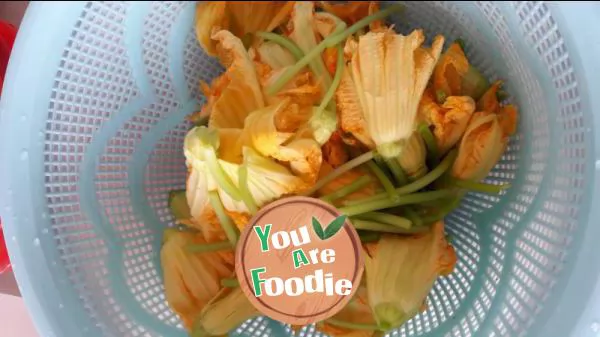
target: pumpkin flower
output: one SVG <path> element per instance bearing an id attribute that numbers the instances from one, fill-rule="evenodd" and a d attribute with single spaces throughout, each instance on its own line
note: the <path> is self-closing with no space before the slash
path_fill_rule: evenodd
<path id="1" fill-rule="evenodd" d="M 455 178 L 466 180 L 479 181 L 486 177 L 489 172 L 495 165 L 502 155 L 508 141 L 510 134 L 506 132 L 507 128 L 502 125 L 500 121 L 499 115 L 491 112 L 477 112 L 473 116 L 461 141 L 457 158 L 452 167 L 452 174 Z"/>
<path id="2" fill-rule="evenodd" d="M 313 107 L 319 103 L 321 98 L 322 93 L 320 85 L 315 80 L 315 76 L 310 70 L 306 70 L 299 73 L 278 92 L 274 95 L 269 95 L 266 90 L 283 75 L 288 68 L 294 65 L 295 61 L 290 52 L 274 42 L 267 41 L 257 43 L 250 50 L 250 54 L 254 62 L 259 80 L 262 93 L 267 105 L 275 105 L 287 100 L 290 104 L 286 104 L 284 109 L 277 110 L 275 117 L 275 122 L 276 126 L 279 131 L 292 133 L 296 131 L 306 124 L 313 114 Z"/>
<path id="3" fill-rule="evenodd" d="M 423 234 L 411 236 L 389 235 L 383 235 L 378 243 L 369 245 L 364 249 L 366 279 L 369 303 L 378 326 L 384 330 L 399 327 L 422 310 L 426 298 L 438 276 L 448 274 L 454 267 L 456 260 L 454 248 L 445 240 L 444 225 L 441 221 L 434 224 L 430 230 Z"/>
<path id="4" fill-rule="evenodd" d="M 286 167 L 258 153 L 251 147 L 238 143 L 239 139 L 243 138 L 243 130 L 214 129 L 203 127 L 196 127 L 189 131 L 184 142 L 184 151 L 189 169 L 189 175 L 186 188 L 186 196 L 192 217 L 202 224 L 201 229 L 207 235 L 212 232 L 215 216 L 210 203 L 208 192 L 216 191 L 226 212 L 235 212 L 248 215 L 252 208 L 261 207 L 267 203 L 286 195 L 290 195 L 306 189 L 309 185 L 299 177 L 295 175 Z M 205 224 L 204 219 L 213 219 Z M 228 147 L 220 147 L 224 144 L 229 144 Z M 294 147 L 288 151 L 297 151 Z M 236 222 L 239 226 L 242 222 Z"/>
<path id="5" fill-rule="evenodd" d="M 255 149 L 264 156 L 270 157 L 288 164 L 294 174 L 299 176 L 305 180 L 308 184 L 314 184 L 318 176 L 322 160 L 321 146 L 312 138 L 305 138 L 303 137 L 292 139 L 295 134 L 278 131 L 275 122 L 278 112 L 286 109 L 290 101 L 283 101 L 278 104 L 269 106 L 253 112 L 247 117 L 243 135 L 239 140 Z"/>
<path id="6" fill-rule="evenodd" d="M 290 39 L 295 42 L 304 53 L 308 53 L 316 47 L 320 41 L 320 39 L 315 22 L 314 4 L 311 2 L 295 2 L 289 23 Z M 322 89 L 322 93 L 325 93 L 331 84 L 332 79 L 326 68 L 322 58 L 317 57 L 308 64 L 315 75 L 317 80 L 320 84 Z"/>
<path id="7" fill-rule="evenodd" d="M 228 31 L 221 30 L 211 36 L 217 42 L 216 47 L 218 56 L 221 62 L 227 69 L 223 74 L 215 79 L 210 86 L 205 83 L 201 83 L 201 88 L 207 100 L 201 111 L 192 115 L 191 120 L 197 120 L 209 116 L 209 126 L 221 128 L 243 128 L 244 120 L 248 113 L 264 106 L 264 100 L 254 65 L 243 45 L 241 40 Z"/>
<path id="8" fill-rule="evenodd" d="M 461 141 L 457 158 L 452 169 L 452 175 L 456 178 L 468 180 L 478 181 L 486 177 L 489 172 L 496 164 L 501 157 L 506 147 L 510 136 L 516 132 L 518 114 L 515 106 L 511 105 L 501 106 L 497 100 L 496 94 L 502 83 L 497 80 L 482 97 L 478 103 L 478 109 L 484 110 L 474 114 Z"/>
<path id="9" fill-rule="evenodd" d="M 409 138 L 406 143 L 397 159 L 401 167 L 411 181 L 419 178 L 426 174 L 428 169 L 426 165 L 427 149 L 423 139 L 419 133 L 415 131 Z"/>
<path id="10" fill-rule="evenodd" d="M 247 320 L 260 315 L 257 309 L 250 302 L 239 286 L 235 288 L 223 288 L 218 293 L 204 308 L 195 321 L 193 326 L 192 337 L 215 336 L 226 336 L 233 330 Z"/>
<path id="11" fill-rule="evenodd" d="M 439 104 L 435 98 L 432 89 L 428 88 L 423 95 L 419 107 L 419 114 L 418 119 L 425 122 L 430 125 L 433 125 L 433 134 L 437 144 L 438 152 L 442 155 L 452 148 L 460 139 L 464 133 L 475 109 L 475 102 L 470 96 L 453 96 L 447 97 L 443 103 Z"/>
<path id="12" fill-rule="evenodd" d="M 337 4 L 331 4 L 326 1 L 321 1 L 317 4 L 327 12 L 332 14 L 344 21 L 349 25 L 353 24 L 367 16 L 370 15 L 379 10 L 378 1 L 354 1 Z"/>
<path id="13" fill-rule="evenodd" d="M 443 103 L 443 97 L 456 96 L 470 96 L 477 101 L 481 96 L 489 87 L 489 82 L 475 67 L 471 66 L 461 46 L 458 42 L 453 42 L 440 59 L 435 69 L 433 76 L 433 88 L 434 92 L 439 98 L 438 103 Z"/>
<path id="14" fill-rule="evenodd" d="M 320 332 L 332 337 L 373 337 L 376 332 L 376 326 L 367 296 L 367 286 L 360 285 L 351 301 L 339 312 L 328 320 L 317 324 L 316 329 Z M 356 329 L 359 325 L 362 329 Z M 373 326 L 373 330 L 368 328 Z M 346 322 L 351 324 L 345 325 Z"/>
<path id="15" fill-rule="evenodd" d="M 341 130 L 348 135 L 350 135 L 370 149 L 375 148 L 375 144 L 368 131 L 368 127 L 362 111 L 361 105 L 351 73 L 350 68 L 346 67 L 343 72 L 340 84 L 336 92 L 336 97 L 338 117 Z"/>
<path id="16" fill-rule="evenodd" d="M 197 39 L 207 54 L 214 56 L 217 54 L 217 47 L 215 42 L 211 38 L 214 32 L 220 30 L 227 30 L 239 38 L 244 38 L 248 35 L 259 31 L 271 31 L 281 25 L 288 19 L 294 4 L 294 1 L 284 2 L 257 2 L 245 1 L 241 2 L 223 1 L 202 1 L 197 4 L 196 11 L 195 29 Z"/>
<path id="17" fill-rule="evenodd" d="M 368 132 L 373 141 L 378 152 L 385 158 L 395 158 L 400 154 L 405 143 L 413 133 L 419 103 L 441 52 L 444 40 L 443 36 L 436 36 L 431 48 L 421 47 L 425 39 L 422 30 L 416 30 L 406 37 L 388 30 L 383 32 L 370 32 L 360 37 L 351 61 L 352 76 Z"/>
<path id="18" fill-rule="evenodd" d="M 228 277 L 234 272 L 233 264 L 223 259 L 218 252 L 209 252 L 198 254 L 186 251 L 185 246 L 206 243 L 201 234 L 171 230 L 165 233 L 165 239 L 160 254 L 163 271 L 165 294 L 167 300 L 172 309 L 179 315 L 187 329 L 191 330 L 195 318 L 205 306 L 220 290 L 220 279 Z"/>

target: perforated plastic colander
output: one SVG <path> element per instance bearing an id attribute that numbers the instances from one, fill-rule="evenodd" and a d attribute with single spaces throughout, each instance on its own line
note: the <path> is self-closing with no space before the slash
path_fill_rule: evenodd
<path id="1" fill-rule="evenodd" d="M 174 223 L 166 204 L 169 190 L 183 188 L 186 172 L 182 150 L 183 138 L 190 125 L 182 118 L 204 101 L 198 90 L 199 80 L 209 81 L 223 70 L 202 52 L 193 34 L 194 2 L 94 2 L 32 3 L 25 17 L 14 48 L 0 105 L 0 209 L 13 266 L 20 288 L 41 335 L 62 337 L 81 336 L 185 336 L 181 323 L 165 302 L 158 255 L 162 229 Z M 513 183 L 512 188 L 499 197 L 472 193 L 447 220 L 447 225 L 460 260 L 454 273 L 439 280 L 430 294 L 428 310 L 390 334 L 394 336 L 537 336 L 541 337 L 598 336 L 600 329 L 600 243 L 600 183 L 597 179 L 600 165 L 600 6 L 591 3 L 493 2 L 408 2 L 406 14 L 393 18 L 399 31 L 406 34 L 413 28 L 423 28 L 429 37 L 438 32 L 450 39 L 463 37 L 470 60 L 490 78 L 505 78 L 507 90 L 521 111 L 519 132 L 487 180 Z M 247 322 L 235 332 L 245 336 L 288 336 L 289 328 L 265 317 Z M 317 336 L 310 325 L 300 332 L 300 336 Z"/>

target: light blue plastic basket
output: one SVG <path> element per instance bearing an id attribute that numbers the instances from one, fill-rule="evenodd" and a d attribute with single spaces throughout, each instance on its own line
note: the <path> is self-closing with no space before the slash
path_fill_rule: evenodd
<path id="1" fill-rule="evenodd" d="M 58 3 L 32 2 L 23 22 L 11 58 L 0 107 L 0 210 L 16 277 L 41 336 L 185 336 L 178 318 L 167 306 L 163 293 L 158 253 L 162 229 L 174 223 L 167 207 L 167 191 L 184 187 L 185 171 L 182 142 L 189 125 L 182 119 L 204 100 L 198 92 L 199 79 L 207 81 L 223 71 L 216 61 L 204 56 L 193 35 L 194 2 L 80 2 Z M 593 3 L 491 2 L 409 2 L 404 16 L 394 18 L 399 31 L 406 33 L 412 28 L 423 27 L 428 37 L 440 32 L 450 39 L 464 37 L 471 60 L 491 78 L 504 77 L 508 91 L 521 111 L 519 132 L 487 180 L 513 183 L 513 187 L 500 197 L 471 193 L 446 222 L 460 259 L 455 273 L 438 281 L 429 297 L 429 309 L 390 335 L 395 336 L 488 336 L 591 337 L 600 335 L 600 263 L 600 183 L 597 178 L 600 167 L 600 6 Z M 245 322 L 235 333 L 247 336 L 290 335 L 289 327 L 265 318 Z M 313 326 L 302 330 L 299 336 L 316 336 Z"/>

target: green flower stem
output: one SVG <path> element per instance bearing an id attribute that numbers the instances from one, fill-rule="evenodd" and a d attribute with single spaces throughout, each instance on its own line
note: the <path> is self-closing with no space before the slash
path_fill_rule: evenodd
<path id="1" fill-rule="evenodd" d="M 428 157 L 427 161 L 431 166 L 429 167 L 437 166 L 439 161 L 439 153 L 436 141 L 434 136 L 429 128 L 429 126 L 423 123 L 418 126 L 418 130 L 422 137 L 425 142 L 428 151 L 427 154 Z"/>
<path id="2" fill-rule="evenodd" d="M 212 176 L 216 181 L 219 187 L 225 192 L 233 199 L 237 201 L 242 199 L 240 192 L 222 168 L 219 163 L 214 149 L 209 151 L 205 151 L 205 162 Z"/>
<path id="3" fill-rule="evenodd" d="M 381 183 L 389 198 L 393 200 L 398 200 L 398 195 L 395 190 L 394 186 L 390 179 L 387 176 L 381 169 L 374 161 L 370 161 L 366 163 L 368 167 Z"/>
<path id="4" fill-rule="evenodd" d="M 408 183 L 408 179 L 404 171 L 400 165 L 399 164 L 396 158 L 388 158 L 390 159 L 385 159 L 385 161 L 388 167 L 392 173 L 396 182 L 398 186 L 403 186 L 407 184 Z"/>
<path id="5" fill-rule="evenodd" d="M 448 202 L 438 209 L 436 212 L 422 217 L 423 224 L 428 224 L 442 220 L 449 214 L 459 206 L 462 198 L 462 194 L 453 198 Z"/>
<path id="6" fill-rule="evenodd" d="M 379 330 L 379 328 L 376 324 L 358 323 L 350 322 L 338 319 L 332 318 L 328 318 L 325 322 L 334 326 L 340 327 L 343 328 L 359 330 Z"/>
<path id="7" fill-rule="evenodd" d="M 327 90 L 320 104 L 317 109 L 316 114 L 321 114 L 324 110 L 326 106 L 328 106 L 330 102 L 333 103 L 333 106 L 329 106 L 329 110 L 335 111 L 336 109 L 335 102 L 332 100 L 337 89 L 340 83 L 344 68 L 344 55 L 342 46 L 338 43 L 337 50 L 337 57 L 336 70 L 331 86 Z"/>
<path id="8" fill-rule="evenodd" d="M 294 42 L 290 39 L 284 36 L 277 34 L 269 32 L 259 32 L 255 34 L 262 38 L 273 42 L 287 49 L 294 57 L 296 61 L 300 61 L 305 55 L 301 48 Z M 317 78 L 320 76 L 329 76 L 324 68 L 311 61 L 309 64 L 309 66 Z M 324 104 L 322 103 L 319 107 L 319 112 L 322 112 L 326 105 L 327 107 L 333 95 L 326 100 L 327 95 L 323 97 L 323 102 L 328 101 Z M 342 30 L 346 28 L 345 23 L 335 28 Z M 328 107 L 332 110 L 335 110 L 335 105 Z M 341 79 L 341 73 L 340 76 Z"/>
<path id="9" fill-rule="evenodd" d="M 216 252 L 214 251 L 232 250 L 233 248 L 230 241 L 224 241 L 222 242 L 218 242 L 202 244 L 190 244 L 185 247 L 186 251 L 193 253 Z"/>
<path id="10" fill-rule="evenodd" d="M 420 190 L 438 179 L 452 166 L 457 155 L 457 150 L 454 149 L 449 152 L 438 166 L 424 176 L 406 185 L 396 189 L 396 193 L 399 195 L 406 195 Z M 343 204 L 347 206 L 351 206 L 368 202 L 383 200 L 389 196 L 385 193 L 380 193 L 364 199 L 348 201 Z"/>
<path id="11" fill-rule="evenodd" d="M 458 152 L 455 148 L 448 153 L 440 163 L 432 170 L 422 177 L 408 184 L 397 189 L 397 193 L 401 195 L 412 193 L 422 189 L 430 184 L 439 178 L 451 167 L 455 160 Z"/>
<path id="12" fill-rule="evenodd" d="M 322 53 L 326 48 L 334 46 L 342 42 L 351 35 L 363 28 L 367 26 L 372 22 L 383 18 L 393 13 L 398 12 L 404 8 L 400 5 L 393 5 L 383 10 L 362 19 L 344 31 L 339 33 L 334 33 L 325 39 L 309 52 L 299 61 L 285 72 L 282 75 L 277 81 L 267 88 L 267 94 L 271 96 L 278 92 L 303 68 L 311 63 L 315 58 L 320 57 Z"/>
<path id="13" fill-rule="evenodd" d="M 390 225 L 401 228 L 408 229 L 412 228 L 412 223 L 409 219 L 391 214 L 379 212 L 368 212 L 355 217 L 362 220 L 368 220 Z"/>
<path id="14" fill-rule="evenodd" d="M 410 207 L 405 207 L 404 206 L 403 211 L 404 212 L 406 217 L 411 221 L 414 226 L 421 226 L 423 225 L 423 221 L 422 219 L 417 212 L 416 212 Z"/>
<path id="15" fill-rule="evenodd" d="M 234 288 L 239 286 L 239 281 L 235 278 L 225 278 L 220 280 L 221 287 Z"/>
<path id="16" fill-rule="evenodd" d="M 304 57 L 304 53 L 301 49 L 295 42 L 288 38 L 284 36 L 275 33 L 269 32 L 257 32 L 255 35 L 261 38 L 275 43 L 287 49 L 294 57 L 298 61 Z"/>
<path id="17" fill-rule="evenodd" d="M 235 225 L 231 219 L 226 213 L 217 191 L 209 191 L 209 197 L 210 203 L 214 210 L 227 237 L 232 246 L 235 247 L 237 243 L 238 237 L 238 233 L 237 229 Z"/>
<path id="18" fill-rule="evenodd" d="M 313 194 L 318 190 L 346 172 L 365 163 L 369 161 L 373 158 L 373 151 L 369 151 L 345 163 L 329 173 L 329 174 L 320 180 L 310 189 L 300 195 L 309 196 Z"/>
<path id="19" fill-rule="evenodd" d="M 380 233 L 367 231 L 365 232 L 359 232 L 359 237 L 362 243 L 366 243 L 375 242 L 379 240 L 381 236 Z"/>
<path id="20" fill-rule="evenodd" d="M 408 229 L 398 227 L 374 221 L 357 219 L 352 219 L 352 223 L 354 227 L 358 230 L 371 231 L 387 233 L 402 234 L 412 234 L 425 232 L 429 230 L 429 227 L 425 226 L 415 227 L 417 226 L 412 227 Z"/>
<path id="21" fill-rule="evenodd" d="M 242 200 L 243 200 L 251 215 L 255 214 L 258 210 L 258 207 L 250 191 L 248 183 L 248 168 L 246 164 L 244 164 L 239 167 L 239 189 L 241 194 Z"/>
<path id="22" fill-rule="evenodd" d="M 339 189 L 327 195 L 321 197 L 320 199 L 327 202 L 333 202 L 333 201 L 344 197 L 361 189 L 370 183 L 372 180 L 370 176 L 362 176 L 354 181 L 350 184 Z"/>
<path id="23" fill-rule="evenodd" d="M 423 203 L 422 202 L 435 200 L 451 196 L 455 193 L 453 190 L 448 189 L 442 190 L 423 192 L 400 196 L 397 200 L 378 200 L 370 202 L 367 202 L 356 205 L 343 207 L 339 209 L 341 213 L 351 216 L 383 209 L 395 207 L 402 205 Z"/>
<path id="24" fill-rule="evenodd" d="M 482 193 L 497 194 L 504 190 L 505 190 L 511 187 L 511 185 L 507 183 L 499 185 L 496 185 L 466 180 L 462 180 L 453 178 L 450 183 L 454 186 L 472 191 L 480 192 Z"/>

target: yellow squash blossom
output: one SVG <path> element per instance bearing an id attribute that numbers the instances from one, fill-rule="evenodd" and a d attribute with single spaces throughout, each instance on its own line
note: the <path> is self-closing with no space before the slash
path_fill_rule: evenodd
<path id="1" fill-rule="evenodd" d="M 497 102 L 496 93 L 502 82 L 496 82 L 482 97 L 478 103 L 478 108 L 483 109 L 485 111 L 476 112 L 471 119 L 460 144 L 457 158 L 453 165 L 452 172 L 453 176 L 460 179 L 478 181 L 486 177 L 489 172 L 496 164 L 503 154 L 510 137 L 516 132 L 517 122 L 517 110 L 515 106 L 511 105 L 502 106 Z"/>
<path id="2" fill-rule="evenodd" d="M 368 133 L 372 138 L 379 153 L 386 158 L 393 158 L 399 155 L 405 142 L 411 135 L 415 127 L 415 121 L 419 102 L 436 63 L 439 57 L 444 40 L 443 36 L 436 36 L 431 48 L 421 47 L 425 39 L 422 30 L 416 30 L 407 36 L 400 35 L 389 30 L 384 32 L 368 33 L 360 37 L 357 47 L 352 56 L 351 64 L 352 74 Z"/>
<path id="3" fill-rule="evenodd" d="M 367 289 L 365 285 L 360 285 L 351 301 L 338 313 L 331 318 L 334 320 L 339 320 L 356 324 L 363 324 L 371 326 L 376 326 L 367 296 Z M 345 328 L 335 325 L 333 320 L 331 324 L 327 320 L 316 325 L 317 330 L 332 337 L 373 337 L 376 333 L 375 329 L 371 330 L 365 329 L 353 329 Z"/>
<path id="4" fill-rule="evenodd" d="M 286 100 L 290 103 L 283 109 L 278 110 L 275 117 L 275 123 L 278 130 L 284 132 L 295 132 L 308 122 L 313 113 L 313 106 L 318 105 L 322 94 L 320 85 L 315 81 L 313 73 L 308 69 L 299 73 L 276 94 L 272 95 L 267 94 L 267 88 L 272 84 L 290 67 L 295 63 L 292 55 L 286 50 L 280 46 L 271 42 L 266 41 L 257 43 L 250 50 L 250 54 L 253 59 L 261 87 L 261 89 L 267 105 L 274 105 Z"/>
<path id="5" fill-rule="evenodd" d="M 289 36 L 305 54 L 308 53 L 316 47 L 320 41 L 320 37 L 317 31 L 317 26 L 315 25 L 314 12 L 314 4 L 311 2 L 296 2 L 293 9 L 290 20 L 288 24 L 290 32 Z M 332 79 L 326 69 L 323 59 L 319 57 L 310 62 L 310 66 L 315 74 L 317 83 L 320 83 L 323 94 L 330 87 Z"/>
<path id="6" fill-rule="evenodd" d="M 379 10 L 378 1 L 354 1 L 337 4 L 332 4 L 327 1 L 321 1 L 317 4 L 327 12 L 332 14 L 344 21 L 349 25 L 353 24 L 367 16 L 370 15 Z"/>
<path id="7" fill-rule="evenodd" d="M 457 158 L 452 167 L 452 175 L 458 179 L 478 181 L 486 177 L 489 172 L 495 165 L 502 155 L 507 144 L 509 135 L 504 133 L 502 126 L 498 117 L 495 113 L 487 112 L 477 112 L 473 116 L 460 144 Z"/>
<path id="8" fill-rule="evenodd" d="M 421 177 L 427 173 L 426 159 L 427 153 L 427 148 L 419 132 L 415 131 L 406 142 L 400 154 L 396 159 L 410 180 L 415 180 Z"/>
<path id="9" fill-rule="evenodd" d="M 254 65 L 243 45 L 241 40 L 228 31 L 222 30 L 215 33 L 212 37 L 217 43 L 217 53 L 221 62 L 227 69 L 224 73 L 215 79 L 210 86 L 204 83 L 200 84 L 207 101 L 201 111 L 190 118 L 196 119 L 209 116 L 209 126 L 221 128 L 242 128 L 247 114 L 252 111 L 265 106 L 264 99 Z"/>
<path id="10" fill-rule="evenodd" d="M 278 111 L 285 110 L 290 101 L 283 101 L 275 105 L 270 106 L 253 112 L 247 117 L 244 133 L 240 139 L 244 144 L 248 144 L 254 148 L 261 154 L 289 164 L 293 173 L 301 177 L 309 184 L 315 183 L 319 172 L 322 160 L 320 145 L 313 138 L 300 138 L 292 139 L 293 134 L 278 131 L 275 122 L 275 117 L 278 113 Z"/>
<path id="11" fill-rule="evenodd" d="M 289 169 L 270 158 L 262 156 L 250 147 L 241 145 L 237 142 L 242 136 L 242 131 L 233 132 L 232 130 L 222 129 L 217 130 L 204 127 L 196 127 L 187 133 L 184 143 L 184 151 L 187 163 L 190 170 L 186 188 L 186 195 L 192 217 L 201 225 L 201 229 L 208 237 L 212 238 L 215 230 L 214 213 L 211 208 L 208 192 L 213 191 L 217 192 L 226 211 L 244 214 L 249 214 L 248 197 L 259 207 L 283 196 L 298 193 L 311 186 L 302 179 L 292 173 Z M 245 186 L 241 186 L 240 171 L 243 167 L 247 170 L 247 179 Z M 248 190 L 249 196 L 244 197 L 241 189 Z M 224 149 L 220 144 L 236 144 Z M 233 157 L 229 161 L 223 158 Z M 288 151 L 296 151 L 295 148 Z"/>
<path id="12" fill-rule="evenodd" d="M 448 274 L 454 267 L 456 257 L 453 247 L 448 244 L 445 238 L 443 222 L 436 222 L 427 233 L 411 236 L 383 235 L 379 242 L 364 250 L 366 279 L 368 291 L 368 299 L 376 321 L 379 327 L 384 330 L 399 327 L 422 310 L 426 298 L 438 276 Z"/>
<path id="13" fill-rule="evenodd" d="M 233 264 L 226 261 L 217 253 L 211 252 L 201 254 L 188 252 L 185 246 L 196 244 L 202 244 L 206 242 L 200 234 L 170 230 L 161 249 L 161 263 L 163 271 L 165 294 L 167 300 L 172 309 L 179 315 L 187 329 L 191 329 L 194 319 L 204 307 L 220 290 L 220 279 L 228 277 L 234 272 Z"/>
<path id="14" fill-rule="evenodd" d="M 452 43 L 440 59 L 435 69 L 433 76 L 433 86 L 434 92 L 442 92 L 447 96 L 458 96 L 462 95 L 462 79 L 468 71 L 469 63 L 461 47 L 458 43 Z"/>
<path id="15" fill-rule="evenodd" d="M 367 147 L 371 149 L 375 147 L 375 144 L 368 131 L 367 124 L 364 117 L 354 82 L 351 73 L 350 68 L 346 67 L 343 72 L 340 84 L 336 91 L 337 108 L 340 127 L 344 132 L 351 135 Z"/>
<path id="16" fill-rule="evenodd" d="M 322 149 L 323 161 L 330 165 L 331 167 L 336 168 L 348 161 L 349 155 L 346 150 L 345 145 L 339 131 L 335 131 L 332 135 L 327 142 L 323 144 Z"/>
<path id="17" fill-rule="evenodd" d="M 220 30 L 227 30 L 239 38 L 244 38 L 249 34 L 261 31 L 271 31 L 283 23 L 288 19 L 294 4 L 294 1 L 282 2 L 275 2 L 267 1 L 257 2 L 243 1 L 239 2 L 225 1 L 202 1 L 197 4 L 196 12 L 195 27 L 197 39 L 207 54 L 214 56 L 217 52 L 216 44 L 211 38 L 214 32 Z"/>
<path id="18" fill-rule="evenodd" d="M 470 96 L 451 96 L 446 98 L 443 104 L 438 104 L 432 91 L 429 87 L 423 94 L 419 107 L 419 119 L 433 126 L 433 134 L 436 140 L 439 153 L 442 155 L 452 148 L 460 139 L 464 133 L 471 117 L 475 110 L 475 102 Z"/>
<path id="19" fill-rule="evenodd" d="M 460 44 L 454 41 L 440 59 L 434 71 L 433 78 L 433 89 L 437 99 L 439 98 L 438 103 L 443 103 L 443 98 L 451 96 L 469 96 L 476 100 L 488 89 L 489 83 L 486 78 L 482 76 L 480 72 L 470 64 Z"/>
<path id="20" fill-rule="evenodd" d="M 201 313 L 194 322 L 192 336 L 224 336 L 247 320 L 260 315 L 259 311 L 249 301 L 240 287 L 235 288 L 224 288 L 205 306 Z"/>

